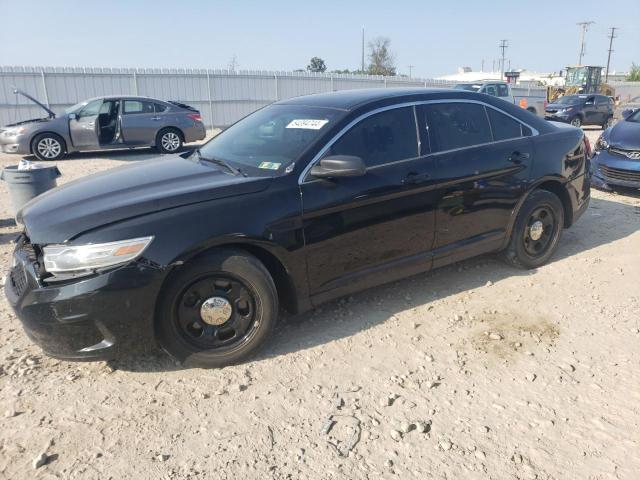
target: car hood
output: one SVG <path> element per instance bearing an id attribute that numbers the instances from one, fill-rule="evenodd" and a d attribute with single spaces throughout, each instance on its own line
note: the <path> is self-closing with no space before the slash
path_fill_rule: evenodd
<path id="1" fill-rule="evenodd" d="M 176 154 L 113 169 L 76 180 L 47 192 L 26 204 L 16 218 L 23 224 L 32 243 L 41 245 L 59 243 L 72 239 L 82 233 L 105 225 L 142 215 L 185 205 L 256 192 L 267 188 L 272 179 L 264 177 L 251 177 L 235 176 L 211 164 L 192 161 Z"/>
<path id="2" fill-rule="evenodd" d="M 608 140 L 609 145 L 627 150 L 640 150 L 640 123 L 625 121 L 624 120 L 616 123 L 611 129 L 608 136 Z"/>

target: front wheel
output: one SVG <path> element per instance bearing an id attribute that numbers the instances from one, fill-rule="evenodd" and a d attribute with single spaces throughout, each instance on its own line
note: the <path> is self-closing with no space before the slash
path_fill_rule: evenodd
<path id="1" fill-rule="evenodd" d="M 164 129 L 159 132 L 156 139 L 156 145 L 158 149 L 161 153 L 175 153 L 179 151 L 182 147 L 183 142 L 181 133 L 177 130 L 172 128 L 167 128 L 169 129 Z"/>
<path id="2" fill-rule="evenodd" d="M 560 199 L 554 194 L 545 190 L 536 190 L 531 193 L 522 206 L 517 216 L 508 246 L 502 253 L 503 258 L 512 265 L 520 268 L 529 269 L 536 268 L 545 264 L 551 257 L 557 248 L 562 233 L 564 222 L 564 210 Z"/>
<path id="3" fill-rule="evenodd" d="M 35 137 L 32 144 L 32 152 L 39 160 L 48 161 L 60 160 L 65 154 L 65 147 L 63 139 L 57 135 L 49 133 L 44 133 Z"/>
<path id="4" fill-rule="evenodd" d="M 240 362 L 252 354 L 266 341 L 276 322 L 278 313 L 278 296 L 272 277 L 262 263 L 254 257 L 239 250 L 222 249 L 208 253 L 187 265 L 170 279 L 160 296 L 157 313 L 157 332 L 161 346 L 169 354 L 186 365 L 206 368 L 221 367 Z"/>
<path id="5" fill-rule="evenodd" d="M 605 121 L 602 126 L 602 130 L 605 130 L 613 125 L 613 118 L 614 117 L 610 116 Z"/>
<path id="6" fill-rule="evenodd" d="M 582 124 L 582 121 L 580 116 L 576 116 L 571 119 L 570 123 L 572 126 L 580 128 Z"/>

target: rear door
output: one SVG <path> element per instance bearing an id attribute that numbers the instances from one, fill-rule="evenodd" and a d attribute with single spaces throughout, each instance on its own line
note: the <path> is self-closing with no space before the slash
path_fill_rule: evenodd
<path id="1" fill-rule="evenodd" d="M 434 267 L 495 249 L 501 244 L 505 236 L 511 213 L 527 185 L 533 153 L 532 143 L 528 137 L 532 133 L 530 129 L 498 109 L 478 103 L 462 102 L 434 103 L 421 106 L 418 110 L 421 131 L 430 145 L 435 163 L 434 179 L 437 183 L 436 230 Z"/>
<path id="2" fill-rule="evenodd" d="M 598 110 L 598 106 L 596 104 L 596 95 L 589 95 L 586 99 L 583 109 L 585 119 L 584 123 L 589 125 L 601 123 L 601 119 L 600 114 Z"/>
<path id="3" fill-rule="evenodd" d="M 69 129 L 72 142 L 75 147 L 79 149 L 89 149 L 99 147 L 99 125 L 98 118 L 103 103 L 103 99 L 98 99 L 90 102 L 81 109 L 75 113 L 76 119 L 69 119 Z"/>
<path id="4" fill-rule="evenodd" d="M 160 114 L 156 114 L 153 101 L 138 99 L 123 99 L 122 122 L 121 126 L 124 143 L 134 146 L 151 145 L 155 142 L 155 136 L 159 128 L 162 118 Z"/>
<path id="5" fill-rule="evenodd" d="M 434 235 L 434 193 L 428 189 L 431 181 L 432 159 L 420 157 L 414 107 L 404 106 L 390 109 L 364 118 L 333 143 L 324 155 L 355 155 L 361 157 L 368 168 L 365 176 L 318 179 L 308 175 L 300 181 L 303 209 L 303 227 L 307 253 L 307 264 L 311 295 L 317 295 L 337 290 L 343 293 L 355 290 L 367 282 L 381 283 L 405 274 L 429 269 L 431 263 L 430 256 L 426 254 L 432 246 Z"/>

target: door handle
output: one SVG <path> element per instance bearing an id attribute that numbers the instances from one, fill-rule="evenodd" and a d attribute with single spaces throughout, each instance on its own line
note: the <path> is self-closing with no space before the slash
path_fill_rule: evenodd
<path id="1" fill-rule="evenodd" d="M 151 117 L 151 120 L 156 121 L 158 121 L 162 118 L 158 117 Z"/>
<path id="2" fill-rule="evenodd" d="M 528 160 L 530 158 L 530 154 L 526 152 L 523 152 L 515 151 L 513 152 L 512 152 L 508 159 L 508 161 L 513 163 L 516 164 L 521 164 L 524 160 Z"/>
<path id="3" fill-rule="evenodd" d="M 422 183 L 430 179 L 430 175 L 426 173 L 420 174 L 414 172 L 410 172 L 405 178 L 402 182 L 403 184 L 408 185 L 413 185 Z"/>

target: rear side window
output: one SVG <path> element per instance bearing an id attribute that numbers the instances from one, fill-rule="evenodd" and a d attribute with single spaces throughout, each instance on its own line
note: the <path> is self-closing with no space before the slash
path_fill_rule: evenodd
<path id="1" fill-rule="evenodd" d="M 507 85 L 502 84 L 498 84 L 497 86 L 498 92 L 498 97 L 508 97 L 509 95 L 509 91 Z"/>
<path id="2" fill-rule="evenodd" d="M 124 100 L 124 114 L 136 114 L 155 113 L 154 104 L 151 102 L 135 100 Z"/>
<path id="3" fill-rule="evenodd" d="M 486 110 L 490 121 L 494 140 L 496 141 L 522 137 L 521 123 L 508 116 L 501 113 L 491 108 L 486 107 Z"/>
<path id="4" fill-rule="evenodd" d="M 165 105 L 157 103 L 154 103 L 155 111 L 157 113 L 161 113 L 167 110 L 168 107 Z"/>
<path id="5" fill-rule="evenodd" d="M 468 103 L 443 103 L 424 105 L 420 107 L 421 115 L 425 116 L 428 127 L 429 139 L 432 153 L 471 146 L 491 142 L 491 130 L 483 105 Z"/>
<path id="6" fill-rule="evenodd" d="M 359 156 L 368 167 L 389 163 L 400 160 L 418 156 L 418 146 L 415 119 L 412 107 L 402 107 L 379 113 L 366 118 L 357 124 L 339 139 L 330 149 L 330 155 L 350 155 Z"/>

